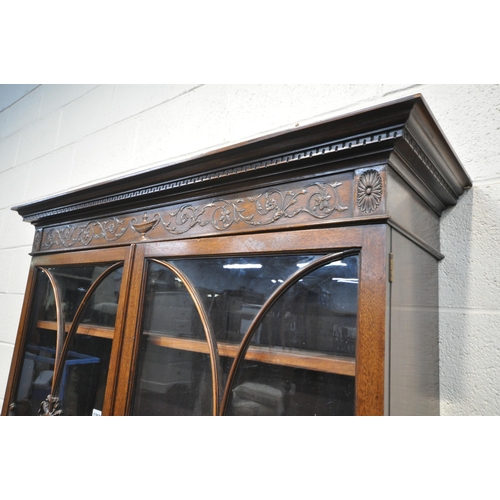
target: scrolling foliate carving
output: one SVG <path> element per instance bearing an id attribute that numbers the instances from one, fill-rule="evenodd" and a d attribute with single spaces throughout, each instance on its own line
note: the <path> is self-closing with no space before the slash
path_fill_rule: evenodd
<path id="1" fill-rule="evenodd" d="M 334 211 L 342 212 L 348 208 L 340 204 L 337 188 L 342 183 L 326 183 L 317 182 L 297 191 L 288 190 L 284 191 L 274 188 L 250 197 L 231 200 L 219 199 L 203 206 L 189 205 L 184 205 L 177 210 L 168 214 L 164 217 L 159 213 L 155 213 L 154 220 L 158 219 L 166 231 L 173 234 L 184 234 L 196 225 L 203 227 L 209 225 L 217 231 L 227 230 L 235 224 L 242 223 L 252 226 L 262 226 L 269 225 L 283 218 L 292 218 L 300 214 L 305 213 L 315 218 L 320 219 L 327 217 Z"/>
<path id="2" fill-rule="evenodd" d="M 271 219 L 264 223 L 269 224 L 283 217 L 291 218 L 301 213 L 306 213 L 318 219 L 322 219 L 328 216 L 334 211 L 343 212 L 349 207 L 341 206 L 337 190 L 341 183 L 327 183 L 315 182 L 306 187 L 314 189 L 302 189 L 297 192 L 289 191 L 281 192 L 275 189 L 266 191 L 265 193 L 249 199 L 255 201 L 257 214 L 264 216 L 272 215 Z M 301 201 L 299 196 L 305 196 L 305 204 L 300 206 Z"/>
<path id="3" fill-rule="evenodd" d="M 207 232 L 214 231 L 225 231 L 238 224 L 254 227 L 268 226 L 282 219 L 295 217 L 300 214 L 317 219 L 325 219 L 334 212 L 342 212 L 349 209 L 341 201 L 338 190 L 342 182 L 323 182 L 317 181 L 295 189 L 270 188 L 261 192 L 255 192 L 232 199 L 216 199 L 206 203 L 185 204 L 175 207 L 161 209 L 151 214 L 143 213 L 142 217 L 135 214 L 121 218 L 111 218 L 47 229 L 43 233 L 40 249 L 44 251 L 51 249 L 99 245 L 108 242 L 114 242 L 125 236 L 126 241 L 134 241 L 134 233 L 139 234 L 141 240 L 153 238 L 160 239 L 165 237 L 165 233 L 172 235 L 183 235 L 196 228 L 207 228 Z"/>
<path id="4" fill-rule="evenodd" d="M 111 218 L 103 221 L 92 221 L 84 224 L 68 225 L 58 228 L 53 228 L 49 229 L 41 247 L 42 250 L 47 250 L 54 246 L 59 247 L 68 248 L 81 245 L 88 246 L 92 241 L 102 239 L 109 242 L 118 240 L 124 235 L 128 228 L 128 224 L 124 225 L 126 221 L 115 218 Z"/>

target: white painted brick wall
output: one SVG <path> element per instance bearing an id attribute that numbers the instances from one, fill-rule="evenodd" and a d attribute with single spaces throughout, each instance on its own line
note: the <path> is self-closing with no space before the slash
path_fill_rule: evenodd
<path id="1" fill-rule="evenodd" d="M 63 191 L 175 160 L 272 132 L 302 125 L 409 94 L 422 93 L 445 134 L 474 182 L 474 188 L 463 196 L 456 207 L 445 212 L 441 225 L 441 248 L 446 257 L 440 264 L 441 411 L 443 415 L 500 415 L 500 264 L 498 215 L 500 210 L 500 87 L 495 85 L 211 85 L 188 84 L 180 85 L 41 85 L 0 113 L 0 313 L 2 317 L 0 336 L 0 399 L 4 394 L 28 270 L 33 228 L 9 209 L 14 205 L 59 193 Z"/>
<path id="2" fill-rule="evenodd" d="M 90 92 L 99 85 L 63 85 L 49 84 L 42 87 L 42 100 L 40 110 L 40 115 L 45 116 L 55 111 L 59 110 L 65 106 L 81 98 L 86 94 Z"/>
<path id="3" fill-rule="evenodd" d="M 86 136 L 75 143 L 75 151 L 71 170 L 68 170 L 70 185 L 77 186 L 93 183 L 96 178 L 107 178 L 119 175 L 126 171 L 134 168 L 134 147 L 136 139 L 137 125 L 137 117 L 118 123 Z"/>

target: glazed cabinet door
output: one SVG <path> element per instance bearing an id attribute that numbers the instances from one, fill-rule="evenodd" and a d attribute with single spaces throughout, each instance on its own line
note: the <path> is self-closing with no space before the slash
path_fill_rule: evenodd
<path id="1" fill-rule="evenodd" d="M 134 305 L 130 302 L 126 336 L 134 346 L 124 356 L 120 387 L 128 389 L 118 398 L 117 413 L 136 415 L 347 415 L 381 412 L 380 394 L 374 397 L 373 391 L 384 380 L 370 379 L 374 364 L 372 359 L 365 368 L 359 366 L 360 341 L 364 338 L 376 343 L 384 342 L 384 330 L 375 332 L 372 323 L 361 317 L 360 300 L 375 292 L 370 275 L 363 279 L 363 262 L 369 266 L 377 258 L 384 232 L 379 230 L 377 251 L 364 242 L 364 231 L 358 228 L 337 230 L 308 230 L 285 233 L 224 237 L 168 243 L 145 244 L 137 253 L 134 268 Z M 384 307 L 374 325 L 383 324 Z M 383 360 L 377 359 L 378 369 L 383 371 Z"/>
<path id="2" fill-rule="evenodd" d="M 25 307 L 26 311 L 22 319 L 19 339 L 14 358 L 16 368 L 11 375 L 10 388 L 9 413 L 13 415 L 103 415 L 111 413 L 116 375 L 115 371 L 120 348 L 120 340 L 127 294 L 127 284 L 130 267 L 131 248 L 69 253 L 56 256 L 37 257 L 33 259 Z"/>

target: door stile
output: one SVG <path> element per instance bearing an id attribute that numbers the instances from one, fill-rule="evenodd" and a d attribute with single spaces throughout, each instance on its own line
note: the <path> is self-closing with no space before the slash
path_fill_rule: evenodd
<path id="1" fill-rule="evenodd" d="M 128 254 L 125 259 L 120 292 L 119 308 L 117 314 L 115 324 L 114 336 L 110 358 L 103 409 L 103 415 L 112 415 L 113 413 L 118 380 L 118 368 L 124 341 L 124 332 L 126 324 L 126 317 L 129 301 L 133 262 L 136 248 L 134 243 L 129 249 Z"/>
<path id="2" fill-rule="evenodd" d="M 7 384 L 1 415 L 5 416 L 9 414 L 9 408 L 14 399 L 14 391 L 19 382 L 19 378 L 21 374 L 23 350 L 29 325 L 29 314 L 34 298 L 34 290 L 36 283 L 36 267 L 32 259 L 28 276 L 23 303 L 21 313 L 21 318 L 19 324 L 11 365 L 10 373 Z"/>
<path id="3" fill-rule="evenodd" d="M 123 416 L 129 414 L 133 391 L 133 386 L 135 378 L 137 353 L 139 345 L 139 340 L 141 332 L 142 314 L 144 300 L 145 276 L 146 271 L 145 244 L 138 244 L 135 248 L 127 274 L 127 304 L 124 309 L 122 318 L 123 324 L 123 334 L 119 352 L 114 360 L 117 364 L 117 375 L 114 396 L 114 404 L 112 410 L 112 415 Z"/>
<path id="4" fill-rule="evenodd" d="M 387 250 L 387 227 L 383 225 L 374 225 L 363 227 L 363 244 L 360 257 L 360 274 L 358 304 L 359 309 L 356 351 L 356 415 L 365 416 L 369 415 L 376 416 L 384 415 L 385 351 L 386 319 L 386 296 L 388 287 Z"/>

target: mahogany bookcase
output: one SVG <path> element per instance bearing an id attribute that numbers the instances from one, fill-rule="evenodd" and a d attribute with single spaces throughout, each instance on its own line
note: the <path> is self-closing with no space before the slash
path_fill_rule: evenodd
<path id="1" fill-rule="evenodd" d="M 35 228 L 31 266 L 2 414 L 6 415 L 439 415 L 438 264 L 442 257 L 439 242 L 440 215 L 472 184 L 421 96 L 417 95 L 319 123 L 282 132 L 125 177 L 13 208 Z"/>

